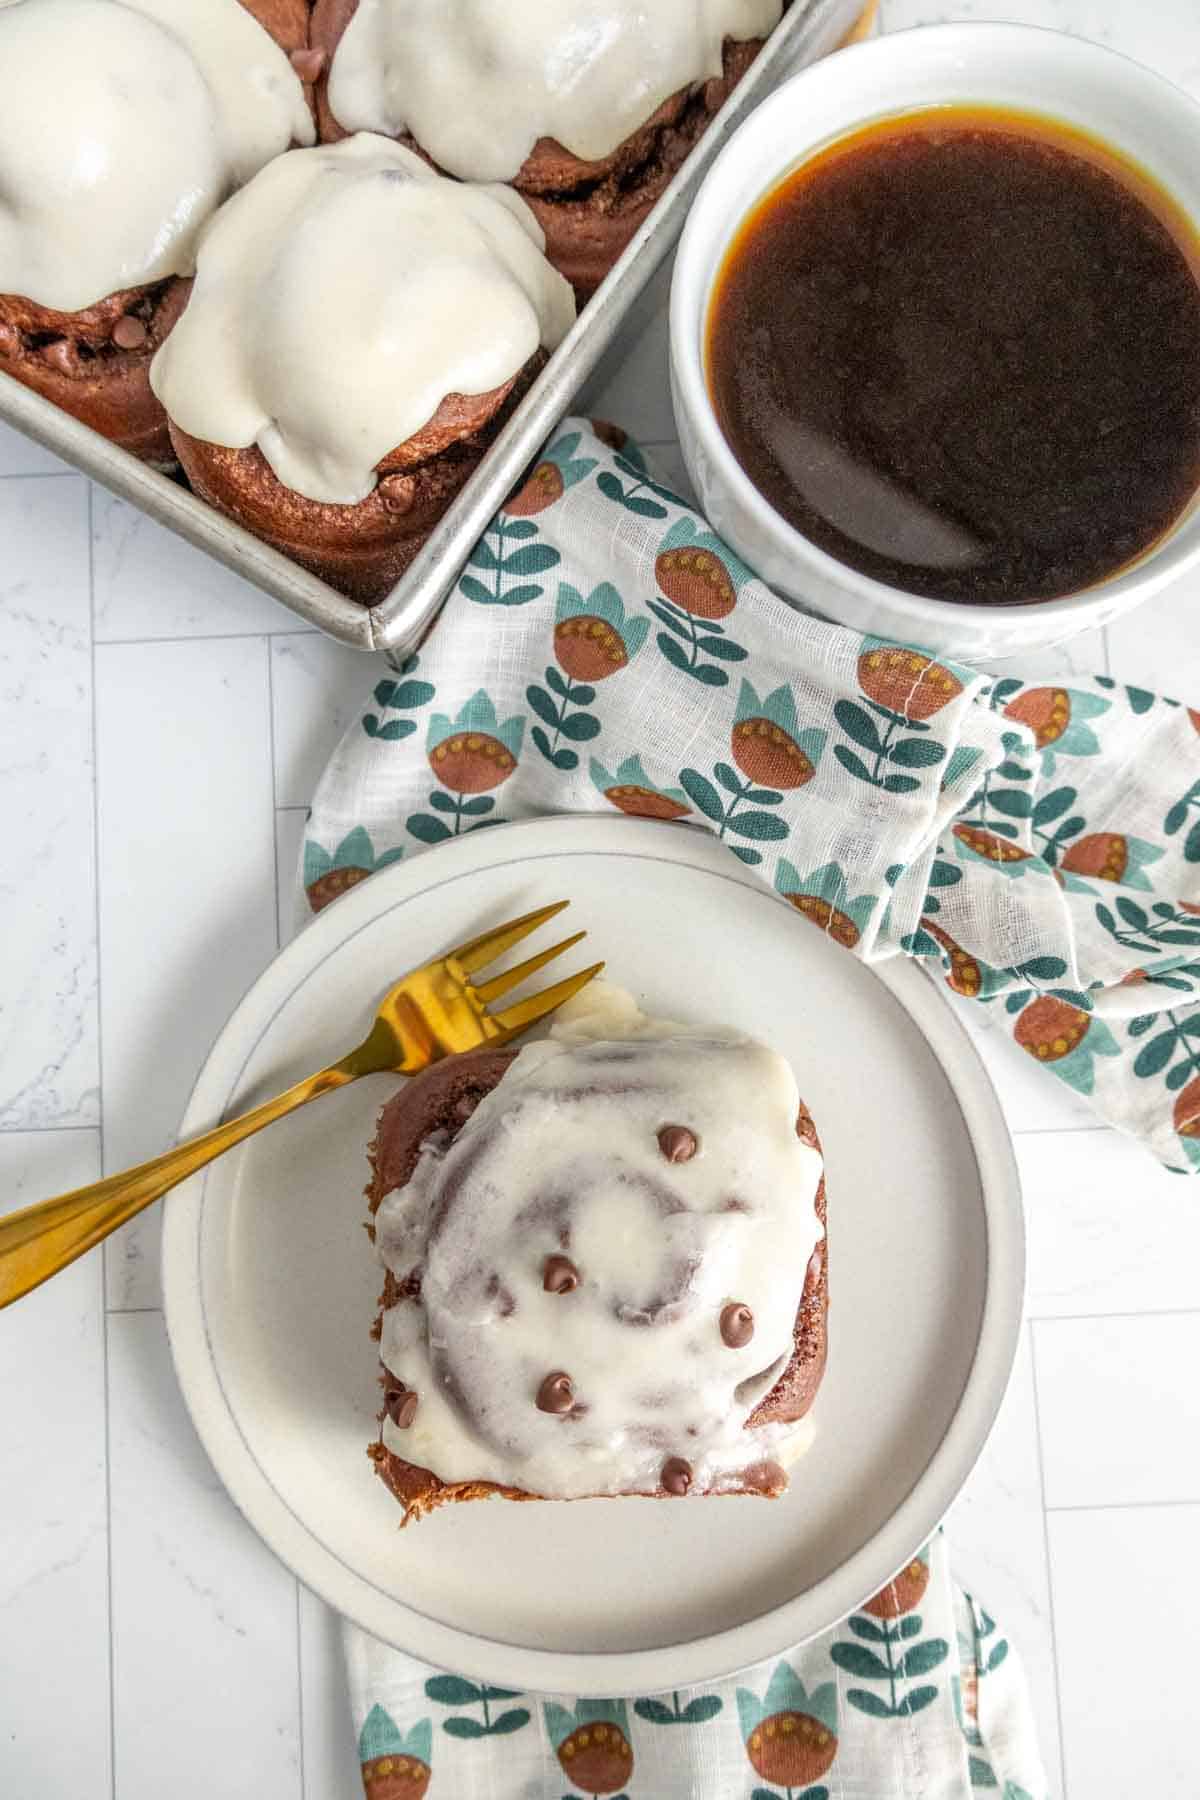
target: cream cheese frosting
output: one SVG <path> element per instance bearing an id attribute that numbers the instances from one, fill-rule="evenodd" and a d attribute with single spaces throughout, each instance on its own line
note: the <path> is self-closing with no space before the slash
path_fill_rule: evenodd
<path id="1" fill-rule="evenodd" d="M 541 346 L 552 350 L 568 331 L 576 313 L 571 289 L 543 258 L 543 234 L 526 206 L 510 189 L 467 186 L 436 175 L 418 156 L 387 139 L 361 133 L 338 144 L 294 152 L 271 163 L 212 219 L 199 246 L 196 284 L 185 312 L 151 365 L 151 384 L 173 422 L 192 436 L 232 448 L 257 444 L 281 483 L 314 500 L 352 506 L 372 491 L 378 462 L 427 423 L 447 395 L 489 393 L 514 377 Z"/>
<path id="2" fill-rule="evenodd" d="M 557 0 L 549 7 L 539 0 L 361 0 L 334 53 L 327 90 L 331 110 L 343 128 L 398 135 L 407 130 L 441 167 L 465 180 L 509 181 L 516 175 L 541 137 L 552 138 L 583 160 L 598 160 L 610 154 L 672 94 L 721 74 L 724 39 L 743 41 L 766 36 L 782 17 L 783 0 Z"/>
<path id="3" fill-rule="evenodd" d="M 192 270 L 196 233 L 227 194 L 293 142 L 311 143 L 315 132 L 301 84 L 284 51 L 236 0 L 0 0 L 0 67 L 6 75 L 0 119 L 0 289 L 62 311 L 80 311 L 112 293 Z"/>
<path id="4" fill-rule="evenodd" d="M 787 1461 L 812 1435 L 809 1422 L 748 1427 L 747 1419 L 787 1366 L 809 1258 L 823 1231 L 814 1206 L 823 1159 L 796 1136 L 799 1094 L 785 1059 L 736 1032 L 646 1020 L 631 1005 L 594 1009 L 521 1053 L 450 1144 L 438 1136 L 426 1142 L 410 1180 L 383 1200 L 375 1216 L 377 1252 L 398 1280 L 420 1270 L 420 1300 L 403 1299 L 383 1313 L 380 1358 L 418 1399 L 409 1425 L 383 1420 L 384 1446 L 447 1482 L 486 1480 L 552 1497 L 657 1491 L 669 1460 L 682 1459 L 697 1490 L 720 1490 L 766 1459 Z M 691 1139 L 694 1153 L 674 1161 L 659 1138 L 672 1127 Z M 569 1404 L 543 1407 L 545 1383 L 565 1374 Z M 562 1264 L 577 1283 L 562 1292 Z"/>

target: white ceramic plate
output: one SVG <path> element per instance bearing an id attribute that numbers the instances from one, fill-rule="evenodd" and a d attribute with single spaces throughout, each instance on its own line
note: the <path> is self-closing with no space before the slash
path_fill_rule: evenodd
<path id="1" fill-rule="evenodd" d="M 228 1491 L 253 1526 L 308 1587 L 382 1639 L 440 1665 L 501 1686 L 600 1695 L 693 1685 L 777 1654 L 842 1618 L 889 1579 L 935 1529 L 975 1462 L 1002 1399 L 1015 1351 L 1023 1296 L 1023 1227 L 1014 1161 L 996 1099 L 967 1038 L 930 982 L 903 962 L 874 975 L 798 917 L 711 839 L 680 827 L 617 819 L 561 819 L 484 830 L 378 875 L 323 913 L 274 963 L 235 1012 L 202 1072 L 184 1123 L 189 1134 L 276 1091 L 359 1039 L 379 994 L 397 974 L 488 925 L 559 897 L 572 898 L 571 928 L 589 928 L 588 950 L 652 1012 L 734 1023 L 789 1056 L 824 1141 L 828 1174 L 831 1302 L 829 1367 L 814 1411 L 817 1439 L 783 1500 L 486 1502 L 451 1508 L 401 1533 L 398 1509 L 367 1461 L 378 1397 L 375 1349 L 368 1334 L 381 1281 L 363 1227 L 366 1141 L 395 1078 L 375 1077 L 321 1100 L 234 1151 L 176 1192 L 168 1204 L 163 1253 L 166 1316 L 178 1375 L 198 1431 Z"/>

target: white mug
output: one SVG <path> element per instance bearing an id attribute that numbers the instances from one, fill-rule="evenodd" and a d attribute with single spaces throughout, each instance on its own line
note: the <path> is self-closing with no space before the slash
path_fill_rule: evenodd
<path id="1" fill-rule="evenodd" d="M 758 202 L 815 153 L 872 122 L 942 104 L 1011 108 L 1079 127 L 1146 171 L 1173 200 L 1195 231 L 1200 229 L 1200 106 L 1169 82 L 1116 52 L 1054 31 L 1024 26 L 977 23 L 916 28 L 847 49 L 789 79 L 749 117 L 714 163 L 689 216 L 674 269 L 670 315 L 672 397 L 685 462 L 704 511 L 716 531 L 778 594 L 807 610 L 870 634 L 965 658 L 1002 657 L 1055 643 L 1102 624 L 1140 602 L 1200 560 L 1200 505 L 1196 501 L 1141 558 L 1081 592 L 1039 602 L 976 605 L 931 598 L 904 591 L 854 570 L 821 549 L 776 512 L 740 466 L 721 429 L 710 397 L 705 368 L 707 321 L 714 282 L 738 229 Z"/>

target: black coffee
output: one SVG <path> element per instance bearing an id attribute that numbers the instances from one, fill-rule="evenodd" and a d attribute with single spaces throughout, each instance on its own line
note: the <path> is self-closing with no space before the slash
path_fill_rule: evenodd
<path id="1" fill-rule="evenodd" d="M 1173 524 L 1200 486 L 1200 295 L 1197 244 L 1167 197 L 1100 143 L 1047 119 L 975 108 L 945 108 L 873 125 L 812 159 L 762 202 L 742 228 L 720 272 L 709 317 L 708 374 L 717 417 L 738 461 L 771 504 L 802 533 L 845 564 L 896 587 L 954 601 L 1000 603 L 1054 598 L 1089 586 L 1139 556 Z"/>

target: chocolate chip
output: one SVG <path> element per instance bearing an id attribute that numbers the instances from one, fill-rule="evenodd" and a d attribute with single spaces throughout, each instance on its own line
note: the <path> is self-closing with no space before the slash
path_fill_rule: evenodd
<path id="1" fill-rule="evenodd" d="M 549 1374 L 543 1380 L 536 1396 L 536 1406 L 543 1412 L 559 1415 L 569 1412 L 574 1404 L 573 1384 L 569 1375 L 558 1370 Z"/>
<path id="2" fill-rule="evenodd" d="M 377 489 L 381 503 L 387 511 L 399 515 L 404 515 L 412 509 L 416 495 L 415 484 L 411 476 L 400 474 L 393 474 L 380 479 Z"/>
<path id="3" fill-rule="evenodd" d="M 663 1486 L 668 1494 L 678 1497 L 687 1496 L 693 1481 L 693 1471 L 691 1465 L 684 1459 L 677 1457 L 671 1457 L 664 1463 L 661 1477 Z"/>
<path id="4" fill-rule="evenodd" d="M 775 1497 L 787 1487 L 787 1474 L 777 1462 L 764 1460 L 747 1467 L 743 1473 L 743 1480 L 746 1487 L 755 1492 Z"/>
<path id="5" fill-rule="evenodd" d="M 308 84 L 315 83 L 324 71 L 326 56 L 324 49 L 318 48 L 305 48 L 292 51 L 289 59 L 294 70 L 301 81 Z"/>
<path id="6" fill-rule="evenodd" d="M 750 1342 L 754 1334 L 754 1320 L 752 1310 L 743 1303 L 730 1302 L 722 1310 L 720 1317 L 720 1333 L 725 1344 L 732 1348 L 742 1348 Z"/>
<path id="7" fill-rule="evenodd" d="M 142 347 L 147 339 L 147 330 L 145 324 L 139 319 L 131 315 L 125 315 L 118 319 L 111 332 L 111 340 L 119 349 L 132 350 Z"/>
<path id="8" fill-rule="evenodd" d="M 658 1143 L 663 1156 L 671 1163 L 687 1162 L 697 1153 L 698 1141 L 694 1133 L 686 1127 L 677 1125 L 667 1125 L 658 1132 Z"/>
<path id="9" fill-rule="evenodd" d="M 418 1408 L 418 1396 L 416 1391 L 408 1389 L 398 1383 L 385 1388 L 385 1408 L 388 1417 L 397 1429 L 407 1429 L 412 1425 Z"/>
<path id="10" fill-rule="evenodd" d="M 570 1293 L 578 1287 L 580 1278 L 576 1265 L 568 1258 L 554 1253 L 546 1258 L 543 1274 L 543 1287 L 546 1292 L 557 1294 Z"/>

